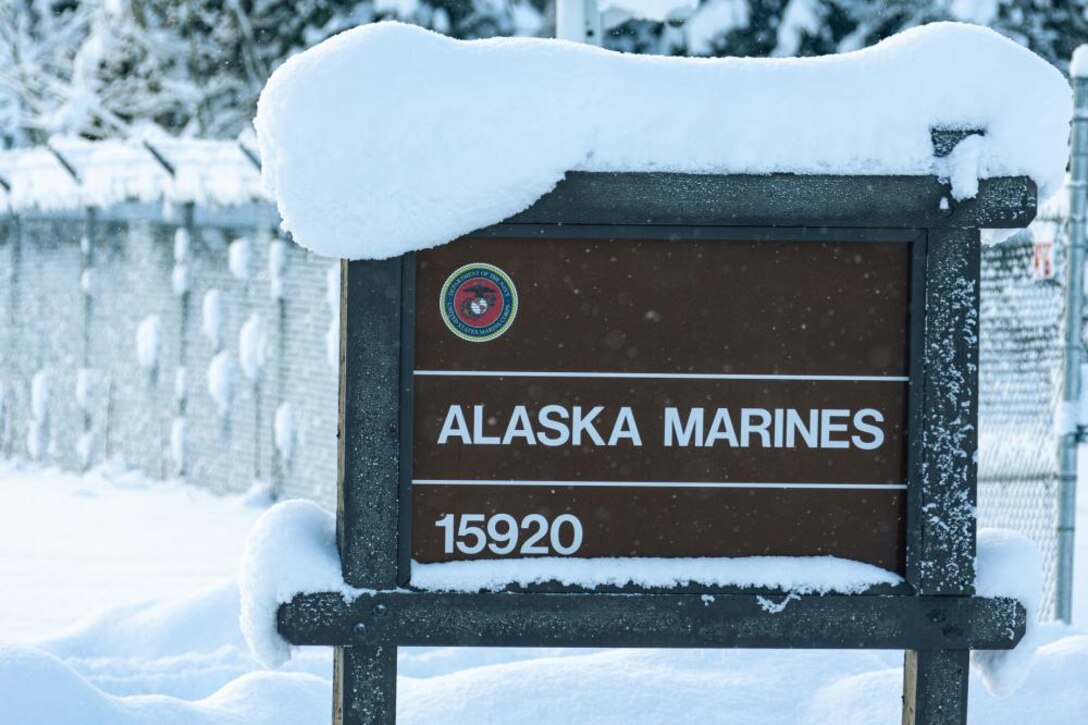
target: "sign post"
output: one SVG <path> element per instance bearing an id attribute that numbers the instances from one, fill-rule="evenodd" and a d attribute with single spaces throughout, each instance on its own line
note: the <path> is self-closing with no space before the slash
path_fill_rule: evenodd
<path id="1" fill-rule="evenodd" d="M 1024 226 L 1035 216 L 1035 186 L 1024 177 L 983 180 L 976 198 L 952 204 L 948 186 L 934 177 L 702 176 L 655 173 L 574 173 L 528 211 L 442 247 L 387 260 L 343 264 L 338 534 L 345 582 L 369 592 L 348 603 L 338 594 L 300 595 L 279 610 L 280 631 L 292 643 L 336 646 L 335 723 L 394 723 L 398 645 L 648 647 L 876 648 L 905 650 L 904 723 L 965 723 L 969 650 L 1013 648 L 1023 634 L 1026 612 L 1014 599 L 974 597 L 979 228 Z M 767 609 L 767 597 L 791 592 L 699 583 L 691 567 L 716 557 L 833 556 L 869 563 L 900 575 L 903 583 L 874 586 L 860 595 L 793 596 L 784 608 Z M 589 557 L 640 573 L 640 561 L 670 559 L 674 580 L 559 583 L 565 563 Z M 484 559 L 490 576 L 451 587 L 423 586 L 437 566 Z M 493 591 L 495 570 L 527 583 Z M 939 156 L 964 135 L 934 135 Z"/>

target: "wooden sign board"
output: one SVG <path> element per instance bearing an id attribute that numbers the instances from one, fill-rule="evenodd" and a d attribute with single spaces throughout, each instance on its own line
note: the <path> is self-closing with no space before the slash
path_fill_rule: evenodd
<path id="1" fill-rule="evenodd" d="M 300 594 L 279 609 L 279 630 L 291 643 L 336 646 L 334 721 L 351 725 L 395 723 L 398 646 L 487 646 L 860 648 L 905 650 L 904 723 L 965 723 L 970 649 L 1010 649 L 1023 634 L 1027 612 L 1013 599 L 974 596 L 979 270 L 980 228 L 1025 227 L 1035 214 L 1035 184 L 1023 177 L 981 180 L 977 198 L 950 204 L 948 184 L 929 177 L 719 176 L 573 173 L 527 212 L 444 246 L 390 260 L 345 262 L 342 288 L 338 542 L 345 581 L 365 593 L 349 601 L 336 592 Z M 688 558 L 766 556 L 839 556 L 899 572 L 903 583 L 847 594 L 812 595 L 699 582 L 665 588 L 544 582 L 497 591 L 427 589 L 412 581 L 413 571 L 447 562 L 518 559 L 530 570 L 540 558 L 675 558 L 678 581 Z M 969 131 L 934 134 L 935 154 L 946 155 Z M 782 596 L 789 606 L 767 609 L 771 595 Z"/>
<path id="2" fill-rule="evenodd" d="M 918 234 L 873 237 L 845 230 L 833 235 L 779 234 L 757 240 L 726 234 L 727 238 L 553 239 L 468 238 L 416 255 L 411 494 L 411 558 L 417 562 L 544 556 L 606 557 L 840 556 L 903 573 L 908 444 L 912 259 Z"/>

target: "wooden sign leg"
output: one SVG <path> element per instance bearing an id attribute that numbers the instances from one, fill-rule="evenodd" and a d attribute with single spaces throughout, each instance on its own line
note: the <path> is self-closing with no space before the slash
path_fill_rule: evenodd
<path id="1" fill-rule="evenodd" d="M 341 317 L 339 459 L 337 529 L 344 582 L 358 588 L 388 590 L 398 586 L 398 533 L 401 433 L 401 299 L 402 265 L 414 263 L 411 256 L 386 260 L 345 262 L 341 266 Z M 394 725 L 396 715 L 397 647 L 369 644 L 362 624 L 355 624 L 352 646 L 338 647 L 335 656 L 333 721 L 335 725 Z"/>
<path id="2" fill-rule="evenodd" d="M 924 339 L 921 347 L 924 385 L 916 391 L 923 396 L 921 435 L 911 434 L 921 464 L 912 475 L 907 517 L 907 579 L 919 595 L 971 596 L 974 592 L 977 521 L 976 517 L 978 396 L 980 260 L 980 238 L 977 228 L 931 229 L 927 236 Z M 969 650 L 907 650 L 904 665 L 903 725 L 964 725 L 967 720 Z"/>
<path id="3" fill-rule="evenodd" d="M 396 718 L 396 683 L 397 649 L 393 647 L 354 646 L 336 648 L 334 664 L 334 725 L 394 725 Z"/>
<path id="4" fill-rule="evenodd" d="M 904 682 L 903 725 L 965 725 L 967 721 L 967 706 L 969 667 L 969 650 L 908 650 L 905 655 L 904 668 Z"/>

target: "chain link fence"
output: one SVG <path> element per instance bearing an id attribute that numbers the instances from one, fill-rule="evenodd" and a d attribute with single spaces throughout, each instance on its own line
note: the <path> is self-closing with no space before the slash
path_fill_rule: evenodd
<path id="1" fill-rule="evenodd" d="M 189 141 L 167 144 L 155 153 L 119 144 L 64 150 L 78 174 L 66 172 L 52 149 L 0 153 L 0 296 L 0 451 L 70 468 L 87 467 L 76 453 L 82 431 L 99 434 L 88 463 L 95 464 L 116 450 L 150 473 L 168 473 L 170 426 L 184 414 L 189 428 L 185 475 L 194 483 L 218 490 L 244 490 L 256 478 L 278 477 L 277 493 L 313 497 L 327 504 L 334 500 L 336 378 L 326 361 L 336 292 L 330 263 L 289 245 L 279 273 L 272 268 L 267 232 L 275 227 L 275 211 L 261 193 L 256 165 L 243 147 L 233 144 Z M 1057 574 L 1058 440 L 1054 413 L 1061 395 L 1063 290 L 1061 240 L 1069 214 L 1063 198 L 1044 206 L 1033 228 L 983 252 L 981 298 L 979 505 L 980 525 L 1016 529 L 1033 539 L 1043 556 L 1045 588 L 1042 617 L 1054 618 Z M 215 413 L 205 373 L 214 350 L 204 338 L 201 302 L 209 289 L 218 289 L 224 306 L 224 344 L 237 357 L 240 324 L 255 312 L 271 323 L 266 395 L 256 400 L 253 387 L 238 380 L 239 395 L 227 414 L 234 434 L 223 438 L 223 412 Z M 164 329 L 162 370 L 153 399 L 133 352 L 137 324 L 149 314 L 159 315 Z M 194 206 L 189 290 L 181 297 L 171 291 L 179 207 L 185 203 Z M 48 369 L 53 388 L 43 450 L 30 455 L 26 443 L 34 420 L 33 377 Z M 277 463 L 273 416 L 279 403 L 290 402 L 295 418 L 294 462 L 289 471 Z M 241 281 L 230 272 L 229 245 L 239 237 L 265 241 L 253 245 L 252 275 Z M 82 366 L 101 377 L 93 407 L 76 405 L 77 372 Z M 86 207 L 102 208 L 101 228 L 87 240 Z M 175 375 L 188 367 L 186 405 L 175 399 Z M 99 291 L 80 290 L 91 252 Z M 270 277 L 280 275 L 287 291 L 269 296 Z"/>
<path id="2" fill-rule="evenodd" d="M 1061 318 L 1063 313 L 1062 258 L 1061 236 L 1065 229 L 1063 206 L 1045 206 L 1033 227 L 996 246 L 984 247 L 982 259 L 979 418 L 979 526 L 1014 529 L 1029 537 L 1039 548 L 1044 568 L 1043 619 L 1054 618 L 1058 553 L 1056 533 L 1058 507 L 1059 457 L 1055 413 L 1061 396 L 1063 355 Z"/>

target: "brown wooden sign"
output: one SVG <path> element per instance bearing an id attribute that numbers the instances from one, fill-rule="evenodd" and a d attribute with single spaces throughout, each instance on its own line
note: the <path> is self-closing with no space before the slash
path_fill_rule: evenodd
<path id="1" fill-rule="evenodd" d="M 710 241 L 469 238 L 417 255 L 413 443 L 411 486 L 412 558 L 419 562 L 535 556 L 618 557 L 714 557 L 768 555 L 836 555 L 903 572 L 907 460 L 911 253 L 909 242 L 718 240 Z"/>
<path id="2" fill-rule="evenodd" d="M 278 609 L 278 630 L 294 645 L 335 645 L 333 721 L 351 725 L 390 725 L 396 721 L 397 653 L 401 646 L 905 649 L 903 723 L 966 723 L 970 650 L 1010 649 L 1022 638 L 1028 613 L 1014 599 L 974 596 L 980 228 L 1023 228 L 1036 213 L 1036 188 L 1029 178 L 981 179 L 977 197 L 949 203 L 950 186 L 936 177 L 571 173 L 528 210 L 438 249 L 343 264 L 337 535 L 344 580 L 364 593 L 346 600 L 340 591 L 299 594 Z M 705 582 L 682 557 L 833 554 L 900 571 L 904 581 L 850 594 L 809 595 L 786 587 Z M 486 592 L 469 581 L 438 584 L 419 575 L 426 563 L 479 559 L 529 559 L 516 568 L 527 574 L 542 557 L 671 557 L 677 586 L 635 581 L 604 586 L 499 575 Z M 934 153 L 941 158 L 975 130 L 933 130 Z M 770 593 L 782 596 L 782 606 L 768 607 Z"/>

